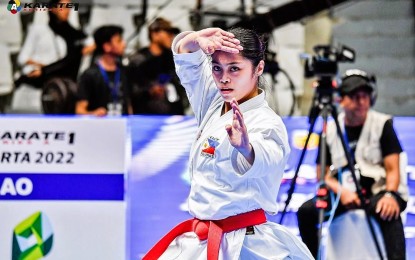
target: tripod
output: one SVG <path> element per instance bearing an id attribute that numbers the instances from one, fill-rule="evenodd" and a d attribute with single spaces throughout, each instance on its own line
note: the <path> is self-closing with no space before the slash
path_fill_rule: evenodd
<path id="1" fill-rule="evenodd" d="M 342 147 L 346 156 L 347 162 L 347 166 L 351 173 L 352 178 L 356 187 L 356 192 L 362 204 L 368 225 L 379 256 L 383 260 L 383 256 L 371 221 L 368 209 L 363 203 L 365 200 L 362 190 L 356 176 L 354 162 L 342 133 L 340 125 L 337 119 L 338 115 L 335 107 L 332 103 L 332 97 L 333 91 L 331 79 L 330 77 L 322 77 L 318 82 L 318 86 L 313 100 L 313 104 L 309 116 L 309 122 L 310 124 L 307 137 L 294 175 L 291 181 L 286 202 L 279 223 L 282 224 L 284 217 L 293 194 L 300 167 L 305 156 L 308 143 L 314 128 L 314 126 L 319 115 L 321 115 L 323 122 L 322 132 L 320 142 L 320 162 L 321 170 L 319 176 L 319 182 L 316 197 L 316 207 L 318 210 L 319 229 L 318 230 L 318 247 L 321 252 L 322 232 L 322 224 L 324 221 L 324 212 L 327 207 L 328 189 L 325 180 L 325 175 L 327 166 L 326 163 L 327 150 L 326 152 L 327 142 L 326 138 L 327 130 L 327 123 L 329 115 L 331 114 L 334 120 L 338 137 L 341 141 Z"/>

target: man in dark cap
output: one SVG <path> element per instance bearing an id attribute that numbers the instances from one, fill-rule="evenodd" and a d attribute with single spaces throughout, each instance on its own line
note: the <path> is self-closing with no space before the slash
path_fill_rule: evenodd
<path id="1" fill-rule="evenodd" d="M 139 50 L 129 58 L 128 75 L 131 82 L 131 99 L 134 114 L 153 114 L 176 115 L 183 115 L 188 104 L 187 96 L 176 75 L 173 60 L 173 55 L 170 49 L 174 36 L 180 32 L 177 28 L 173 27 L 169 21 L 163 18 L 157 18 L 148 26 L 148 35 L 150 42 L 149 46 Z"/>
<path id="2" fill-rule="evenodd" d="M 347 164 L 346 155 L 341 143 L 334 121 L 329 122 L 327 128 L 326 160 L 325 181 L 330 191 L 336 194 L 340 192 L 340 202 L 334 213 L 336 217 L 351 209 L 368 208 L 370 213 L 378 222 L 382 232 L 388 259 L 405 259 L 405 239 L 403 226 L 400 214 L 406 207 L 408 198 L 408 190 L 405 172 L 401 172 L 400 161 L 405 155 L 393 127 L 391 116 L 374 111 L 371 107 L 375 104 L 376 94 L 376 82 L 374 77 L 361 70 L 347 70 L 339 87 L 341 99 L 340 104 L 343 110 L 338 117 L 344 139 L 353 160 L 359 170 L 355 172 L 366 201 L 361 201 L 357 194 L 356 187 Z M 318 212 L 314 198 L 303 204 L 299 209 L 297 215 L 300 234 L 303 240 L 315 258 L 318 254 Z M 318 180 L 321 172 L 319 151 L 316 162 Z M 329 171 L 329 165 L 338 171 Z"/>

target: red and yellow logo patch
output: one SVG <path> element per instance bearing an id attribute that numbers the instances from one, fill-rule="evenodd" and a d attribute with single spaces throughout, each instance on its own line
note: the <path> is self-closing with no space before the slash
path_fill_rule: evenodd
<path id="1" fill-rule="evenodd" d="M 213 158 L 214 158 L 215 150 L 219 144 L 218 140 L 220 139 L 210 136 L 204 142 L 202 148 L 201 155 L 206 157 Z"/>

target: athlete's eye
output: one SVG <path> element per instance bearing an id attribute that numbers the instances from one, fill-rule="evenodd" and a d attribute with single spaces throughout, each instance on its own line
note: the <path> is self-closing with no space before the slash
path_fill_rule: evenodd
<path id="1" fill-rule="evenodd" d="M 221 71 L 221 67 L 216 65 L 213 65 L 212 70 L 215 71 Z"/>
<path id="2" fill-rule="evenodd" d="M 237 67 L 234 66 L 230 68 L 230 71 L 235 72 L 235 71 L 239 71 L 240 69 L 241 68 Z"/>

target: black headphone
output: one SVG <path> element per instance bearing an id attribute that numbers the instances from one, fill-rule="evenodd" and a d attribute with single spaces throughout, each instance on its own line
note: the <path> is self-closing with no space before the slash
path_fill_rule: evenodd
<path id="1" fill-rule="evenodd" d="M 366 85 L 373 91 L 371 91 L 370 102 L 372 107 L 375 103 L 377 98 L 377 92 L 376 77 L 372 74 L 370 74 L 362 70 L 358 69 L 348 69 L 343 75 L 341 79 L 341 83 L 339 86 L 340 93 L 343 86 L 343 82 L 348 78 L 353 76 L 362 78 L 366 81 Z"/>

